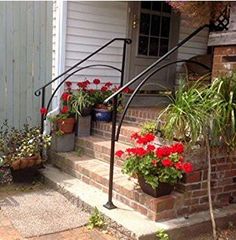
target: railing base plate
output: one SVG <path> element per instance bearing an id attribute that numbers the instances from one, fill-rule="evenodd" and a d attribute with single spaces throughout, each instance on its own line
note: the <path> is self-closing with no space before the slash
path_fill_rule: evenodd
<path id="1" fill-rule="evenodd" d="M 104 207 L 110 210 L 117 208 L 113 203 L 108 201 L 107 203 L 103 205 Z"/>

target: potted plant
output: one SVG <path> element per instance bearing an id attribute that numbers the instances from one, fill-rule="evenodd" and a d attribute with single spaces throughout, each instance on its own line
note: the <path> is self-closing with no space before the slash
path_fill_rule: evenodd
<path id="1" fill-rule="evenodd" d="M 72 110 L 76 115 L 77 119 L 77 135 L 81 137 L 84 136 L 89 136 L 91 131 L 91 118 L 92 108 L 94 104 L 94 99 L 91 93 L 91 90 L 87 88 L 90 84 L 91 83 L 87 80 L 85 81 L 76 83 L 78 87 L 73 93 L 70 101 Z"/>
<path id="2" fill-rule="evenodd" d="M 40 153 L 50 145 L 51 137 L 47 135 L 40 134 L 40 130 L 35 127 L 29 127 L 28 125 L 24 125 L 23 129 L 19 130 L 14 128 L 9 128 L 6 124 L 4 132 L 0 132 L 0 138 L 2 142 L 0 151 L 1 153 L 1 158 L 3 162 L 3 167 L 10 167 L 13 178 L 16 181 L 25 181 L 30 180 L 38 166 L 42 161 Z"/>
<path id="3" fill-rule="evenodd" d="M 175 143 L 169 146 L 165 145 L 160 147 L 155 145 L 154 141 L 155 139 L 155 135 L 148 133 L 143 135 L 138 133 L 136 133 L 131 136 L 131 138 L 134 142 L 134 147 L 128 148 L 124 152 L 120 150 L 116 151 L 116 156 L 120 158 L 124 159 L 124 163 L 122 171 L 126 174 L 137 177 L 140 186 L 143 191 L 144 192 L 154 197 L 158 197 L 170 194 L 173 189 L 175 184 L 183 177 L 183 173 L 190 173 L 192 170 L 192 165 L 189 163 L 184 161 L 183 155 L 184 147 L 182 143 Z"/>
<path id="4" fill-rule="evenodd" d="M 59 152 L 63 152 L 72 151 L 74 150 L 75 138 L 75 114 L 72 110 L 71 102 L 72 96 L 71 88 L 69 86 L 61 96 L 60 112 L 57 114 L 53 116 L 48 117 L 48 119 L 52 124 L 52 150 Z"/>

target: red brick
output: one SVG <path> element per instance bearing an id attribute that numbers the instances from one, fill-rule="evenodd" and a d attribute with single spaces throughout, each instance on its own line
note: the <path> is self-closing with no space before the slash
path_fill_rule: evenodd
<path id="1" fill-rule="evenodd" d="M 192 183 L 201 181 L 201 171 L 196 171 L 189 174 L 186 174 L 184 177 L 184 182 L 187 183 Z"/>

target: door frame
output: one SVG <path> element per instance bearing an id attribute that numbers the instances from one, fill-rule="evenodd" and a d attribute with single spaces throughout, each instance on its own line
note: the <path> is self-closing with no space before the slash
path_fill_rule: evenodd
<path id="1" fill-rule="evenodd" d="M 127 30 L 128 39 L 129 37 L 132 41 L 131 47 L 128 48 L 127 53 L 127 59 L 126 63 L 127 69 L 125 75 L 126 82 L 130 80 L 131 80 L 132 70 L 132 63 L 133 57 L 135 57 L 137 53 L 137 49 L 138 45 L 137 43 L 135 47 L 135 53 L 133 50 L 134 39 L 132 39 L 133 31 L 132 25 L 134 18 L 134 13 L 136 10 L 137 14 L 136 18 L 137 24 L 136 28 L 139 28 L 139 20 L 140 16 L 141 1 L 129 1 L 128 4 L 128 18 L 127 25 L 128 23 Z M 169 42 L 169 50 L 173 47 L 179 42 L 180 26 L 180 14 L 177 13 L 172 11 L 171 22 L 170 32 L 173 32 L 173 29 L 176 29 L 176 33 L 175 35 L 170 37 Z M 171 74 L 176 78 L 176 72 L 177 66 L 173 65 L 173 70 L 170 71 L 175 71 Z M 174 60 L 177 60 L 178 52 L 177 50 L 176 52 L 171 55 Z M 135 36 L 136 37 L 135 41 L 138 41 L 138 30 Z M 135 54 L 135 56 L 133 56 L 133 51 Z"/>

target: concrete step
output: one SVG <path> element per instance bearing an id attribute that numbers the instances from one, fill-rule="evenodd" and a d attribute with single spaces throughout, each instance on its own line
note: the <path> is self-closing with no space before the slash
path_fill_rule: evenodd
<path id="1" fill-rule="evenodd" d="M 102 137 L 110 139 L 111 138 L 112 124 L 113 123 L 101 122 L 92 122 L 92 134 L 96 136 L 102 136 Z M 130 145 L 130 137 L 133 133 L 138 132 L 140 132 L 140 127 L 136 126 L 138 125 L 124 123 L 121 128 L 120 134 L 119 137 L 119 142 L 125 143 L 129 143 Z"/>
<path id="2" fill-rule="evenodd" d="M 128 240 L 156 240 L 156 232 L 159 230 L 165 230 L 173 240 L 188 240 L 200 235 L 202 233 L 211 232 L 211 225 L 209 211 L 199 213 L 190 215 L 187 219 L 183 217 L 165 221 L 157 222 L 151 220 L 121 202 L 114 199 L 114 204 L 118 207 L 110 211 L 102 206 L 107 202 L 107 194 L 95 187 L 87 184 L 78 179 L 59 170 L 51 166 L 47 166 L 46 168 L 41 170 L 44 182 L 56 189 L 72 202 L 90 212 L 96 207 L 106 217 L 106 221 L 108 225 L 108 230 L 112 232 L 118 239 Z M 231 205 L 222 209 L 215 209 L 215 216 L 218 229 L 227 227 L 229 222 L 233 222 L 236 217 L 236 205 Z"/>
<path id="3" fill-rule="evenodd" d="M 121 172 L 121 168 L 115 166 L 114 171 L 114 187 L 113 185 L 114 192 L 113 197 L 131 207 L 142 214 L 155 221 L 162 219 L 173 218 L 177 216 L 177 211 L 179 204 L 183 205 L 183 194 L 175 192 L 169 195 L 157 198 L 152 197 L 142 192 L 138 184 L 136 179 L 130 178 L 126 175 Z M 52 158 L 52 163 L 59 168 L 64 171 L 74 176 L 88 184 L 96 187 L 100 189 L 105 192 L 108 192 L 109 180 L 109 164 L 93 158 L 85 156 L 78 157 L 75 153 L 54 153 Z"/>
<path id="4" fill-rule="evenodd" d="M 100 136 L 91 136 L 87 137 L 77 138 L 76 143 L 76 149 L 82 149 L 82 152 L 94 158 L 102 160 L 108 162 L 110 162 L 110 152 L 111 140 L 108 138 L 103 138 Z M 122 150 L 124 151 L 129 145 L 123 143 L 117 142 L 116 141 L 115 150 Z M 116 157 L 115 158 L 115 164 L 118 166 L 122 166 L 123 162 L 122 160 Z"/>

